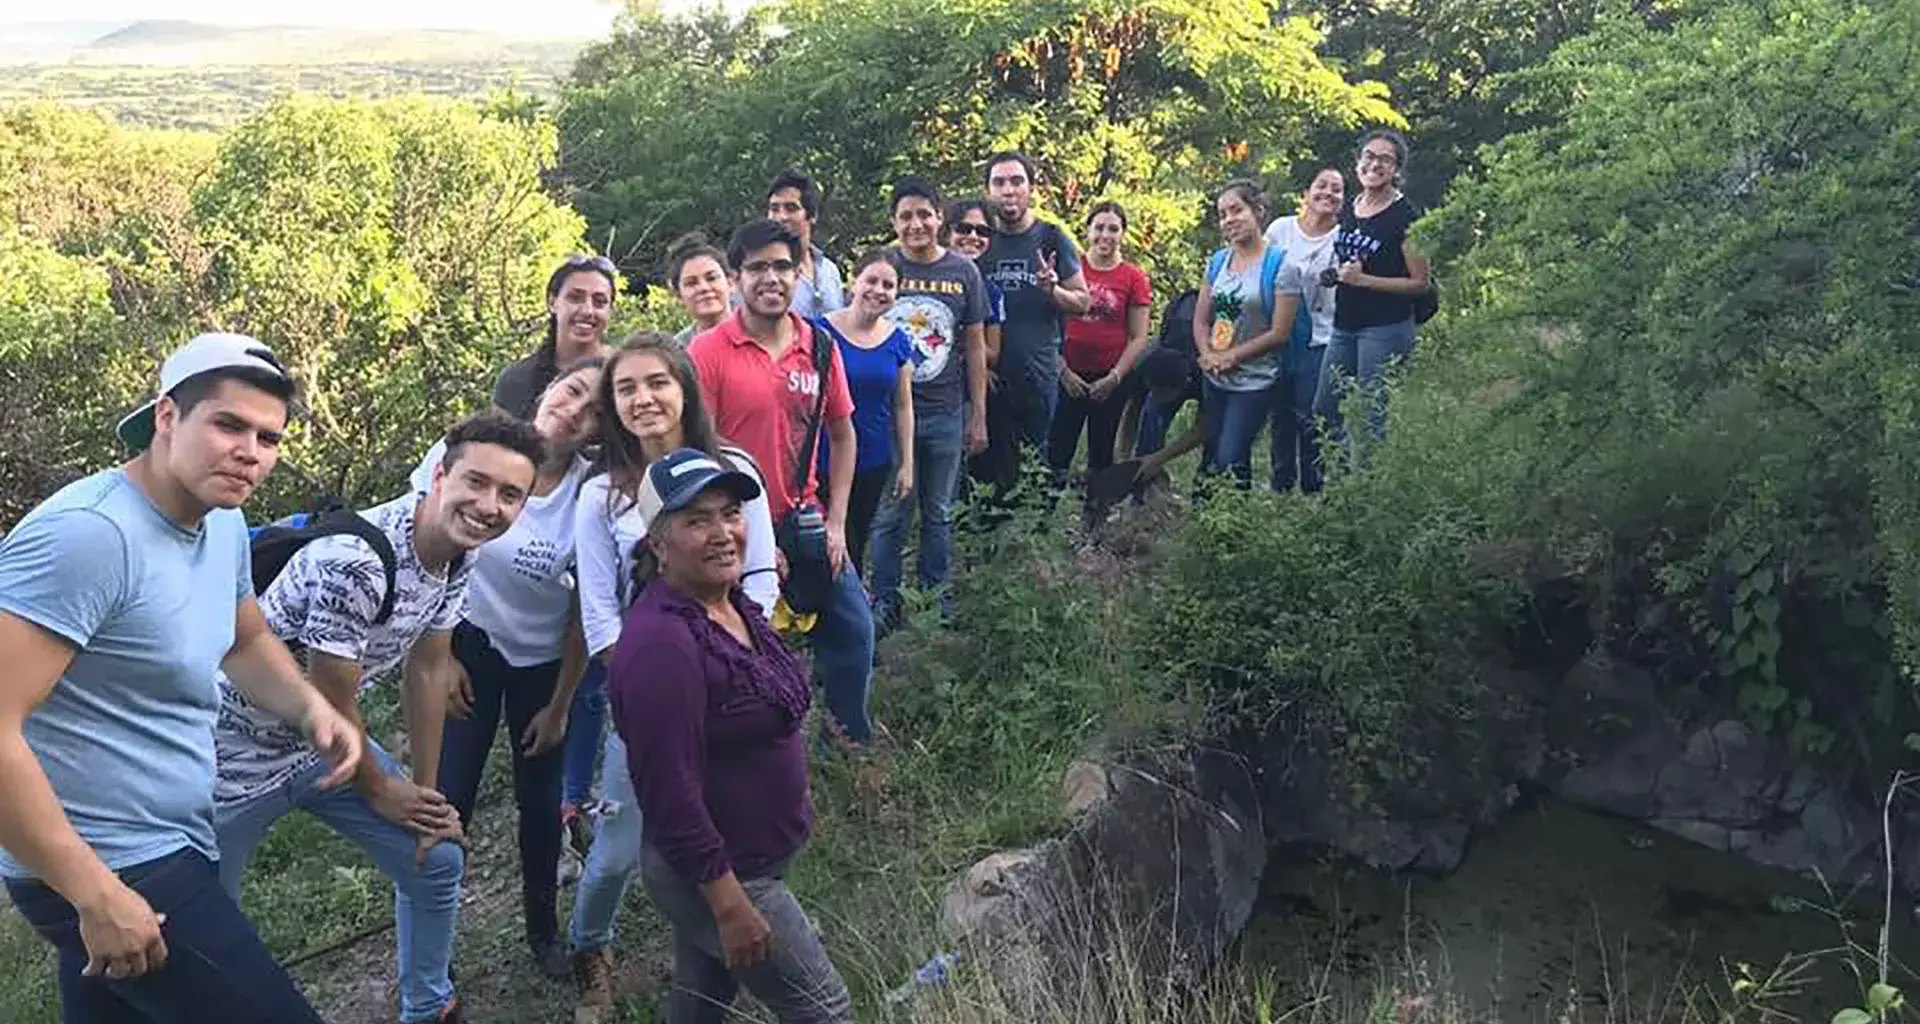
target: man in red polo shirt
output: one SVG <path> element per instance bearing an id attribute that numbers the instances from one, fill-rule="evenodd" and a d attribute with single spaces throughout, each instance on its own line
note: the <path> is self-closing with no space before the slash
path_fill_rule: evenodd
<path id="1" fill-rule="evenodd" d="M 790 308 L 800 261 L 808 255 L 797 236 L 777 221 L 749 222 L 733 234 L 727 255 L 740 304 L 724 322 L 690 340 L 688 349 L 717 432 L 753 456 L 766 480 L 770 512 L 777 525 L 793 510 L 814 507 L 823 512 L 834 586 L 812 633 L 815 673 L 825 692 L 830 712 L 850 740 L 864 744 L 872 738 L 867 706 L 873 663 L 873 624 L 864 588 L 847 557 L 846 520 L 856 454 L 851 397 L 838 351 Z M 814 450 L 805 450 L 822 386 L 826 387 L 820 435 L 830 440 L 826 501 L 821 503 L 818 474 L 802 471 L 815 462 Z M 815 340 L 828 346 L 830 366 L 825 382 L 815 367 Z"/>

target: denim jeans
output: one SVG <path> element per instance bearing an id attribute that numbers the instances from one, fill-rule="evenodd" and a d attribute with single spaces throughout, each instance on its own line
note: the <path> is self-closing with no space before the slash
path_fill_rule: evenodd
<path id="1" fill-rule="evenodd" d="M 874 643 L 873 614 L 861 579 L 849 564 L 835 577 L 833 589 L 809 636 L 812 653 L 814 677 L 825 693 L 828 710 L 850 740 L 863 744 L 872 740 L 872 727 L 867 708 L 873 669 Z"/>
<path id="2" fill-rule="evenodd" d="M 1386 431 L 1387 399 L 1384 377 L 1392 365 L 1411 354 L 1415 341 L 1415 323 L 1410 318 L 1402 323 L 1364 328 L 1334 328 L 1326 348 L 1314 405 L 1317 414 L 1328 420 L 1328 437 L 1339 447 L 1348 447 L 1348 437 L 1339 406 L 1350 385 L 1358 388 L 1365 403 L 1367 433 L 1372 443 L 1383 439 Z"/>
<path id="3" fill-rule="evenodd" d="M 611 945 L 615 936 L 615 922 L 626 888 L 639 863 L 642 831 L 642 817 L 627 766 L 627 750 L 616 729 L 609 729 L 605 741 L 602 797 L 612 808 L 597 819 L 595 835 L 583 871 L 577 885 L 569 929 L 570 944 L 575 952 L 597 951 Z"/>
<path id="4" fill-rule="evenodd" d="M 445 724 L 439 775 L 440 789 L 459 812 L 463 826 L 471 833 L 475 802 L 496 733 L 504 718 L 512 761 L 513 792 L 518 816 L 518 843 L 522 879 L 523 919 L 528 939 L 537 946 L 557 938 L 557 868 L 562 842 L 562 827 L 559 819 L 563 748 L 555 748 L 537 756 L 526 755 L 522 739 L 532 719 L 550 703 L 559 679 L 559 661 L 528 667 L 511 666 L 492 645 L 485 631 L 463 621 L 454 631 L 453 650 L 472 683 L 473 708 L 465 719 L 448 717 Z"/>
<path id="5" fill-rule="evenodd" d="M 215 865 L 196 851 L 186 849 L 121 870 L 118 877 L 167 919 L 161 928 L 168 955 L 165 967 L 136 978 L 116 980 L 80 974 L 88 960 L 75 909 L 54 890 L 36 881 L 7 881 L 11 900 L 29 924 L 58 950 L 57 978 L 64 1024 L 195 1024 L 214 1019 L 233 1024 L 320 1024 L 321 1019 L 258 937 L 255 930 L 220 884 Z"/>
<path id="6" fill-rule="evenodd" d="M 576 690 L 569 714 L 569 726 L 563 749 L 564 777 L 562 801 L 565 806 L 579 806 L 591 798 L 596 771 L 595 759 L 600 752 L 607 716 L 606 666 L 599 658 L 591 658 Z"/>
<path id="7" fill-rule="evenodd" d="M 727 967 L 714 918 L 698 886 L 680 878 L 657 851 L 645 846 L 641 854 L 642 878 L 654 905 L 672 927 L 674 952 L 673 985 L 667 1008 L 668 1024 L 722 1024 L 743 984 L 782 1024 L 843 1024 L 854 1020 L 847 988 L 829 959 L 818 932 L 784 882 L 779 871 L 739 880 L 749 899 L 771 928 L 770 954 L 764 961 L 736 972 Z"/>
<path id="8" fill-rule="evenodd" d="M 1231 391 L 1220 388 L 1211 379 L 1203 383 L 1201 413 L 1206 425 L 1207 471 L 1213 475 L 1230 470 L 1237 486 L 1244 490 L 1251 487 L 1251 462 L 1254 443 L 1270 416 L 1275 397 L 1275 388 L 1271 386 L 1251 391 Z"/>
<path id="9" fill-rule="evenodd" d="M 255 850 L 276 821 L 294 809 L 304 810 L 358 845 L 395 885 L 396 940 L 402 1022 L 432 1020 L 454 1000 L 454 990 L 449 975 L 465 855 L 459 846 L 443 842 L 432 847 L 422 863 L 416 863 L 415 833 L 381 817 L 351 784 L 324 791 L 318 785 L 330 768 L 318 762 L 273 789 L 243 802 L 216 807 L 215 824 L 221 853 L 220 882 L 237 904 L 242 876 Z M 366 748 L 389 775 L 403 776 L 402 768 L 374 742 Z"/>
<path id="10" fill-rule="evenodd" d="M 1296 351 L 1288 350 L 1282 364 L 1282 377 L 1276 382 L 1273 405 L 1271 443 L 1271 487 L 1277 493 L 1287 493 L 1297 483 L 1304 494 L 1322 490 L 1324 480 L 1315 427 L 1314 406 L 1319 386 L 1323 348 L 1302 346 Z"/>
<path id="11" fill-rule="evenodd" d="M 962 412 L 955 412 L 915 418 L 915 479 L 913 491 L 904 502 L 884 494 L 871 531 L 872 573 L 875 612 L 884 623 L 899 613 L 905 542 L 916 504 L 919 510 L 921 527 L 918 554 L 918 583 L 923 589 L 944 589 L 951 565 L 954 494 L 959 478 L 963 453 Z"/>

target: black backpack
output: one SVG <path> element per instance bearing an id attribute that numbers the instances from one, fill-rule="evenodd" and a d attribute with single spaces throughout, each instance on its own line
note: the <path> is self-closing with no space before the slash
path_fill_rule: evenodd
<path id="1" fill-rule="evenodd" d="M 1189 288 L 1178 295 L 1163 313 L 1156 346 L 1190 353 L 1194 353 L 1194 340 L 1192 334 L 1192 321 L 1199 294 L 1198 289 Z"/>
<path id="2" fill-rule="evenodd" d="M 358 537 L 370 546 L 383 565 L 386 585 L 380 606 L 373 620 L 374 625 L 383 625 L 391 617 L 396 589 L 396 554 L 389 539 L 380 528 L 354 511 L 337 504 L 327 504 L 313 511 L 298 513 L 249 530 L 254 592 L 263 594 L 300 549 L 320 538 L 342 534 Z"/>

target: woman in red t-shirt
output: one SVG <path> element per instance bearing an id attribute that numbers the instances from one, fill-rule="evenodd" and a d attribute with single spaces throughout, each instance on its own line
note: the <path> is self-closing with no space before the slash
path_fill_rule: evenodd
<path id="1" fill-rule="evenodd" d="M 1057 482 L 1062 481 L 1073 460 L 1083 428 L 1088 436 L 1088 472 L 1097 472 L 1113 464 L 1116 433 L 1130 393 L 1128 375 L 1147 349 L 1151 287 L 1143 270 L 1119 257 L 1127 222 L 1121 205 L 1110 201 L 1094 205 L 1088 220 L 1088 247 L 1082 264 L 1092 303 L 1086 313 L 1067 319 L 1059 397 L 1049 439 L 1049 462 Z"/>

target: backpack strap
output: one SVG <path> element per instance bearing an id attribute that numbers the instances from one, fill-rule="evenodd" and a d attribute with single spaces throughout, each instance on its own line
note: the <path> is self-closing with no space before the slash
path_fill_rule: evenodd
<path id="1" fill-rule="evenodd" d="M 314 541 L 328 536 L 343 535 L 356 537 L 369 545 L 384 569 L 385 585 L 381 602 L 373 621 L 373 625 L 384 625 L 391 616 L 397 591 L 397 557 L 391 542 L 381 529 L 354 511 L 340 508 L 330 508 L 319 512 L 297 514 L 250 531 L 250 553 L 255 594 L 262 594 L 282 572 L 297 552 Z M 460 564 L 457 560 L 449 574 Z"/>
<path id="2" fill-rule="evenodd" d="M 1284 264 L 1286 253 L 1283 247 L 1268 243 L 1263 254 L 1261 266 L 1260 292 L 1263 308 L 1270 321 L 1275 310 L 1275 286 L 1277 277 Z"/>
<path id="3" fill-rule="evenodd" d="M 1207 271 L 1205 284 L 1209 287 L 1225 265 L 1229 255 L 1229 250 L 1223 247 L 1215 252 L 1210 258 Z"/>

